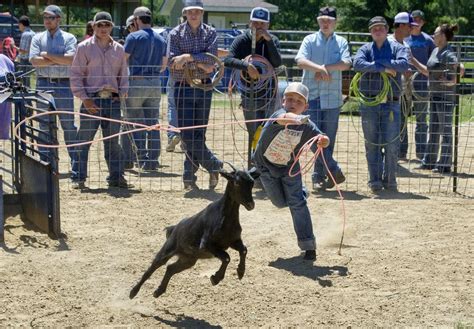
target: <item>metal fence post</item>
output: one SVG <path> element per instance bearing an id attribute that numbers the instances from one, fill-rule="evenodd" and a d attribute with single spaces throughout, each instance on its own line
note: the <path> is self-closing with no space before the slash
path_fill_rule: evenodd
<path id="1" fill-rule="evenodd" d="M 3 193 L 3 178 L 1 174 L 0 176 L 0 243 L 3 242 L 4 242 L 4 212 Z"/>
<path id="2" fill-rule="evenodd" d="M 453 162 L 453 192 L 456 193 L 457 191 L 457 187 L 458 179 L 457 175 L 458 169 L 458 155 L 459 133 L 459 124 L 460 106 L 461 98 L 459 94 L 460 90 L 460 69 L 458 65 L 456 77 L 456 99 L 454 111 L 454 139 Z M 461 53 L 460 44 L 457 44 L 457 59 L 460 64 Z"/>

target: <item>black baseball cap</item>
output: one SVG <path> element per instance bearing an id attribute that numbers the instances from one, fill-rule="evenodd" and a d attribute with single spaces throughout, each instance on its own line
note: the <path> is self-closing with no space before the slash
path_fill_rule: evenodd
<path id="1" fill-rule="evenodd" d="M 369 30 L 373 27 L 379 25 L 389 26 L 385 18 L 381 16 L 375 16 L 369 20 L 369 22 L 368 26 Z"/>
<path id="2" fill-rule="evenodd" d="M 413 18 L 417 17 L 421 17 L 424 21 L 425 19 L 425 15 L 423 11 L 419 10 L 415 10 L 413 11 L 412 11 L 411 15 Z"/>
<path id="3" fill-rule="evenodd" d="M 333 7 L 329 7 L 327 6 L 320 9 L 317 18 L 322 18 L 334 20 L 338 17 L 337 16 L 336 9 Z"/>

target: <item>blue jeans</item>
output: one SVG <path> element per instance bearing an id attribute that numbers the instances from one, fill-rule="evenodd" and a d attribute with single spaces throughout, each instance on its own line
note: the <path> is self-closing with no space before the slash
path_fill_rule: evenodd
<path id="1" fill-rule="evenodd" d="M 167 94 L 168 109 L 167 113 L 168 123 L 174 127 L 178 127 L 178 117 L 174 95 L 175 93 L 175 86 L 174 88 L 175 83 L 171 76 L 169 76 L 168 81 L 166 94 Z M 169 140 L 171 140 L 175 135 L 179 135 L 179 133 L 172 131 L 168 131 L 167 134 Z"/>
<path id="2" fill-rule="evenodd" d="M 51 82 L 47 79 L 38 77 L 37 82 L 37 90 L 50 90 L 54 91 L 53 94 L 55 106 L 58 111 L 66 111 L 74 113 L 74 106 L 73 95 L 70 88 L 70 84 L 68 80 L 57 82 Z M 60 124 L 64 134 L 65 145 L 74 144 L 77 132 L 77 128 L 75 125 L 73 115 L 65 115 L 59 115 Z M 41 120 L 41 118 L 38 120 L 40 124 L 39 127 L 41 131 L 48 131 L 48 125 L 47 120 Z M 71 163 L 75 159 L 74 150 L 71 148 L 67 148 Z M 39 148 L 39 151 L 43 154 L 49 154 L 50 149 L 44 148 Z M 38 108 L 46 108 L 46 105 L 38 103 Z M 44 155 L 42 158 L 45 159 Z"/>
<path id="3" fill-rule="evenodd" d="M 287 172 L 275 177 L 269 170 L 264 167 L 260 167 L 261 174 L 260 179 L 266 194 L 274 205 L 279 208 L 289 207 L 291 214 L 294 228 L 297 238 L 297 243 L 301 250 L 312 250 L 316 249 L 315 237 L 313 231 L 311 216 L 308 208 L 306 199 L 307 195 L 303 187 L 301 174 L 291 178 Z"/>
<path id="4" fill-rule="evenodd" d="M 205 168 L 208 172 L 215 172 L 222 168 L 222 163 L 212 152 L 206 145 L 206 132 L 207 128 L 196 128 L 181 131 L 181 137 L 186 147 L 186 156 L 184 162 L 183 182 L 194 182 L 197 180 L 196 173 L 200 165 Z M 197 88 L 193 88 L 186 84 L 175 83 L 175 98 L 178 115 L 178 123 L 180 128 L 208 124 L 212 95 L 212 91 L 204 91 Z"/>
<path id="5" fill-rule="evenodd" d="M 368 184 L 370 188 L 397 188 L 397 183 L 396 178 L 399 147 L 400 117 L 400 104 L 397 102 L 390 102 L 371 107 L 361 105 L 360 110 L 362 118 L 362 124 L 365 140 L 366 157 L 368 164 L 369 179 Z"/>
<path id="6" fill-rule="evenodd" d="M 116 134 L 120 131 L 120 124 L 113 122 L 80 116 L 80 128 L 77 134 L 77 138 L 78 142 L 83 142 L 92 141 L 99 127 L 101 127 L 103 137 L 107 137 Z M 109 171 L 108 181 L 116 181 L 124 175 L 123 166 L 121 162 L 121 150 L 118 137 L 104 140 L 104 155 Z M 76 158 L 73 162 L 71 180 L 78 182 L 84 182 L 87 177 L 87 172 L 88 156 L 90 147 L 90 143 L 89 145 L 80 146 L 76 148 L 77 152 Z M 106 118 L 120 120 L 120 100 L 106 99 L 94 99 L 96 105 L 101 108 L 100 113 L 94 115 Z M 88 113 L 81 104 L 81 113 Z"/>
<path id="7" fill-rule="evenodd" d="M 413 113 L 416 118 L 415 139 L 416 151 L 416 155 L 418 159 L 422 159 L 426 151 L 427 144 L 428 128 L 427 120 L 428 106 L 429 103 L 425 101 L 417 101 L 415 100 L 413 104 Z"/>
<path id="8" fill-rule="evenodd" d="M 309 108 L 307 112 L 310 116 L 311 121 L 315 123 L 319 129 L 329 137 L 330 143 L 328 147 L 323 150 L 325 160 L 332 175 L 341 170 L 337 162 L 333 157 L 333 155 L 338 127 L 340 108 L 325 109 L 321 109 L 319 98 L 309 101 Z M 327 170 L 324 165 L 322 157 L 321 155 L 315 162 L 314 169 L 312 176 L 312 182 L 317 183 L 324 181 L 327 177 Z M 313 151 L 316 151 L 316 146 L 314 146 Z"/>
<path id="9" fill-rule="evenodd" d="M 124 112 L 125 119 L 130 122 L 143 124 L 150 126 L 158 124 L 161 95 L 161 82 L 158 77 L 154 78 L 144 78 L 146 79 L 130 80 L 128 96 L 126 103 L 126 108 Z M 157 163 L 160 153 L 161 146 L 159 129 L 158 130 L 142 131 L 133 133 L 133 141 L 137 148 L 138 161 L 141 165 L 147 162 Z M 124 162 L 130 162 L 135 160 L 132 153 L 131 140 L 130 136 L 125 135 L 121 140 L 124 155 Z"/>
<path id="10" fill-rule="evenodd" d="M 430 110 L 429 135 L 426 151 L 422 163 L 431 167 L 443 167 L 450 168 L 452 163 L 452 146 L 453 142 L 452 131 L 452 126 L 454 103 L 445 99 L 436 97 L 432 97 L 431 101 Z M 438 154 L 440 150 L 440 137 L 441 139 L 441 153 L 438 161 Z"/>

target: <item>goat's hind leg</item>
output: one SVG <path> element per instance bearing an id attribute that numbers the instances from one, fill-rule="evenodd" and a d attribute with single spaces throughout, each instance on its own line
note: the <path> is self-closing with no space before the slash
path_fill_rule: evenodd
<path id="1" fill-rule="evenodd" d="M 225 251 L 220 249 L 216 249 L 210 248 L 208 245 L 208 250 L 217 258 L 221 260 L 221 265 L 217 272 L 215 274 L 211 276 L 210 280 L 213 285 L 216 285 L 224 278 L 226 269 L 230 261 L 230 257 L 228 253 Z"/>
<path id="2" fill-rule="evenodd" d="M 129 298 L 132 299 L 136 296 L 144 282 L 160 267 L 164 265 L 174 254 L 174 247 L 169 244 L 166 241 L 165 244 L 156 256 L 151 265 L 143 275 L 139 282 L 133 287 L 129 294 Z"/>
<path id="3" fill-rule="evenodd" d="M 233 249 L 239 252 L 240 259 L 239 262 L 237 270 L 238 278 L 241 279 L 243 278 L 245 271 L 246 261 L 247 249 L 242 240 L 240 239 L 239 239 L 229 246 Z"/>
<path id="4" fill-rule="evenodd" d="M 168 265 L 164 276 L 159 286 L 152 295 L 156 298 L 162 295 L 166 291 L 168 284 L 170 280 L 173 275 L 183 271 L 193 266 L 196 262 L 198 258 L 193 258 L 184 256 L 180 256 L 176 262 Z"/>

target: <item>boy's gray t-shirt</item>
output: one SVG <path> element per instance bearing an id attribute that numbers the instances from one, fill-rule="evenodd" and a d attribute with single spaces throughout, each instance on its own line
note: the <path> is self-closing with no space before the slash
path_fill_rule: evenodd
<path id="1" fill-rule="evenodd" d="M 313 137 L 322 133 L 316 125 L 309 120 L 307 124 L 282 126 L 275 121 L 268 121 L 265 125 L 263 129 L 253 157 L 254 162 L 257 167 L 266 167 L 274 176 L 279 176 L 288 171 L 294 161 L 294 157 L 299 151 L 303 144 Z M 286 110 L 280 109 L 273 114 L 270 118 L 275 119 L 281 115 L 286 113 Z M 294 167 L 293 172 L 299 171 L 299 163 Z"/>

